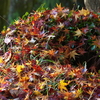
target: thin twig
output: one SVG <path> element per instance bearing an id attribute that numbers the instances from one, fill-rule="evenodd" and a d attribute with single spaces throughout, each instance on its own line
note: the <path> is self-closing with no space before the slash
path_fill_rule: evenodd
<path id="1" fill-rule="evenodd" d="M 95 87 L 90 95 L 89 99 L 87 100 L 91 100 L 92 96 L 94 92 L 94 90 L 98 87 Z"/>
<path id="2" fill-rule="evenodd" d="M 6 19 L 1 16 L 0 17 L 1 18 L 9 25 L 9 23 Z"/>

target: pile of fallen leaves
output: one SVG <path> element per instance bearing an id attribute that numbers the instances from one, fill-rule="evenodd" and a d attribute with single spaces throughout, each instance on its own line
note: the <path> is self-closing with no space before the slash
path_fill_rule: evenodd
<path id="1" fill-rule="evenodd" d="M 95 55 L 92 55 L 92 58 L 87 59 L 90 60 L 95 57 L 95 59 L 99 58 L 100 50 L 100 15 L 89 11 L 84 9 L 80 10 L 70 10 L 67 8 L 61 7 L 61 5 L 57 5 L 57 7 L 51 10 L 47 10 L 37 11 L 15 21 L 13 25 L 11 25 L 5 30 L 1 31 L 0 46 L 0 99 L 5 100 L 11 99 L 24 100 L 94 100 L 100 98 L 100 69 L 96 73 L 95 64 L 92 68 L 95 72 L 88 72 L 87 66 L 87 62 L 86 58 L 82 63 L 76 62 L 76 58 L 83 59 L 84 55 L 92 52 L 95 52 Z"/>

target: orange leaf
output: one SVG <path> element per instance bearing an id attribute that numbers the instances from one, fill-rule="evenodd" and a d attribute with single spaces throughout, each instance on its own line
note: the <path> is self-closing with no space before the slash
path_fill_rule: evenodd
<path id="1" fill-rule="evenodd" d="M 62 36 L 58 39 L 59 43 L 61 43 L 65 38 L 65 36 Z"/>
<path id="2" fill-rule="evenodd" d="M 98 46 L 96 47 L 100 48 L 100 39 L 96 39 L 93 43 L 93 45 Z"/>
<path id="3" fill-rule="evenodd" d="M 61 7 L 61 2 L 60 4 L 56 4 L 59 11 L 62 11 L 64 7 Z"/>

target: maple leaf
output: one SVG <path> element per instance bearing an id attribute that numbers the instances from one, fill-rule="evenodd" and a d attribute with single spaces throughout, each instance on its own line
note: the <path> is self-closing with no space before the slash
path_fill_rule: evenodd
<path id="1" fill-rule="evenodd" d="M 64 30 L 65 33 L 69 34 L 69 30 L 67 29 Z"/>
<path id="2" fill-rule="evenodd" d="M 69 76 L 74 77 L 76 75 L 73 71 L 69 71 L 68 74 Z"/>
<path id="3" fill-rule="evenodd" d="M 15 20 L 14 23 L 16 24 L 20 24 L 20 20 Z"/>
<path id="4" fill-rule="evenodd" d="M 36 65 L 35 64 L 32 68 L 34 69 L 34 71 L 39 73 L 43 72 L 42 68 L 40 66 Z"/>
<path id="5" fill-rule="evenodd" d="M 64 94 L 64 99 L 67 100 L 72 100 L 72 95 L 74 94 L 70 92 L 66 92 L 62 94 Z"/>
<path id="6" fill-rule="evenodd" d="M 7 85 L 8 87 L 8 83 L 7 80 L 6 82 L 4 78 L 0 77 L 0 90 L 6 89 L 5 88 Z"/>
<path id="7" fill-rule="evenodd" d="M 56 77 L 60 74 L 64 72 L 62 68 L 56 67 L 53 66 L 52 69 L 56 72 L 50 73 L 51 78 L 52 77 Z"/>
<path id="8" fill-rule="evenodd" d="M 76 42 L 72 40 L 70 40 L 68 44 L 70 46 L 76 45 L 75 44 Z"/>
<path id="9" fill-rule="evenodd" d="M 60 22 L 61 23 L 57 26 L 62 29 L 63 27 L 64 29 L 64 24 Z"/>
<path id="10" fill-rule="evenodd" d="M 43 54 L 45 55 L 49 54 L 50 56 L 54 56 L 56 52 L 56 51 L 52 49 L 50 50 L 46 51 L 48 50 L 43 50 Z"/>
<path id="11" fill-rule="evenodd" d="M 78 29 L 74 32 L 77 33 L 73 36 L 78 36 L 79 37 L 83 34 L 81 30 L 79 29 Z"/>
<path id="12" fill-rule="evenodd" d="M 48 51 L 48 54 L 52 56 L 56 55 L 55 54 L 55 50 L 52 49 Z"/>
<path id="13" fill-rule="evenodd" d="M 4 62 L 3 59 L 2 55 L 1 57 L 0 55 L 0 64 Z"/>
<path id="14" fill-rule="evenodd" d="M 68 81 L 68 83 L 65 83 L 64 80 L 60 80 L 60 82 L 58 84 L 58 89 L 60 89 L 60 91 L 67 90 L 66 86 L 70 84 L 69 83 L 72 81 Z"/>
<path id="15" fill-rule="evenodd" d="M 81 30 L 85 35 L 89 30 L 89 28 L 87 27 L 83 28 Z"/>
<path id="16" fill-rule="evenodd" d="M 26 67 L 23 65 L 17 65 L 16 69 L 18 73 L 22 72 L 22 69 Z"/>
<path id="17" fill-rule="evenodd" d="M 80 54 L 76 53 L 76 50 L 74 50 L 69 53 L 70 58 L 73 58 L 75 61 L 75 56 Z"/>
<path id="18" fill-rule="evenodd" d="M 40 32 L 39 30 L 40 29 L 35 26 L 34 27 L 34 30 L 30 33 L 31 35 L 38 36 Z"/>
<path id="19" fill-rule="evenodd" d="M 21 43 L 21 39 L 19 34 L 17 38 L 15 38 L 15 43 L 16 41 L 19 45 Z"/>
<path id="20" fill-rule="evenodd" d="M 68 58 L 70 53 L 70 49 L 71 48 L 67 47 L 64 53 L 64 57 L 67 58 Z"/>
<path id="21" fill-rule="evenodd" d="M 61 2 L 60 4 L 56 4 L 57 7 L 59 11 L 62 11 L 64 7 L 61 7 Z"/>
<path id="22" fill-rule="evenodd" d="M 82 48 L 79 48 L 78 50 L 78 54 L 79 53 L 82 55 L 87 52 Z"/>
<path id="23" fill-rule="evenodd" d="M 88 16 L 86 15 L 90 14 L 89 10 L 86 10 L 82 8 L 83 9 L 79 10 L 79 15 L 81 15 Z"/>
<path id="24" fill-rule="evenodd" d="M 45 80 L 44 82 L 39 83 L 39 88 L 42 89 L 43 89 L 46 84 Z"/>
<path id="25" fill-rule="evenodd" d="M 75 98 L 76 98 L 82 95 L 83 92 L 81 88 L 77 90 L 76 90 L 75 94 Z"/>
<path id="26" fill-rule="evenodd" d="M 24 77 L 20 77 L 19 81 L 22 82 L 24 82 L 30 79 L 29 78 L 25 73 L 25 76 Z"/>
<path id="27" fill-rule="evenodd" d="M 100 47 L 100 39 L 95 39 L 97 40 L 93 41 L 92 45 L 94 45 L 98 47 L 99 49 Z"/>
<path id="28" fill-rule="evenodd" d="M 35 90 L 33 93 L 36 97 L 37 96 L 42 95 L 39 91 Z"/>
<path id="29" fill-rule="evenodd" d="M 61 43 L 65 38 L 65 36 L 62 36 L 58 39 L 59 43 Z"/>
<path id="30" fill-rule="evenodd" d="M 23 41 L 23 44 L 26 45 L 30 42 L 29 41 L 26 37 Z"/>

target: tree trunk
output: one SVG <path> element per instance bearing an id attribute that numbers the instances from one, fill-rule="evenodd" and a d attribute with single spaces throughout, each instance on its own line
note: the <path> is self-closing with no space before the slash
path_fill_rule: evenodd
<path id="1" fill-rule="evenodd" d="M 100 11 L 100 0 L 84 0 L 84 3 L 87 9 L 91 11 L 98 12 Z"/>

